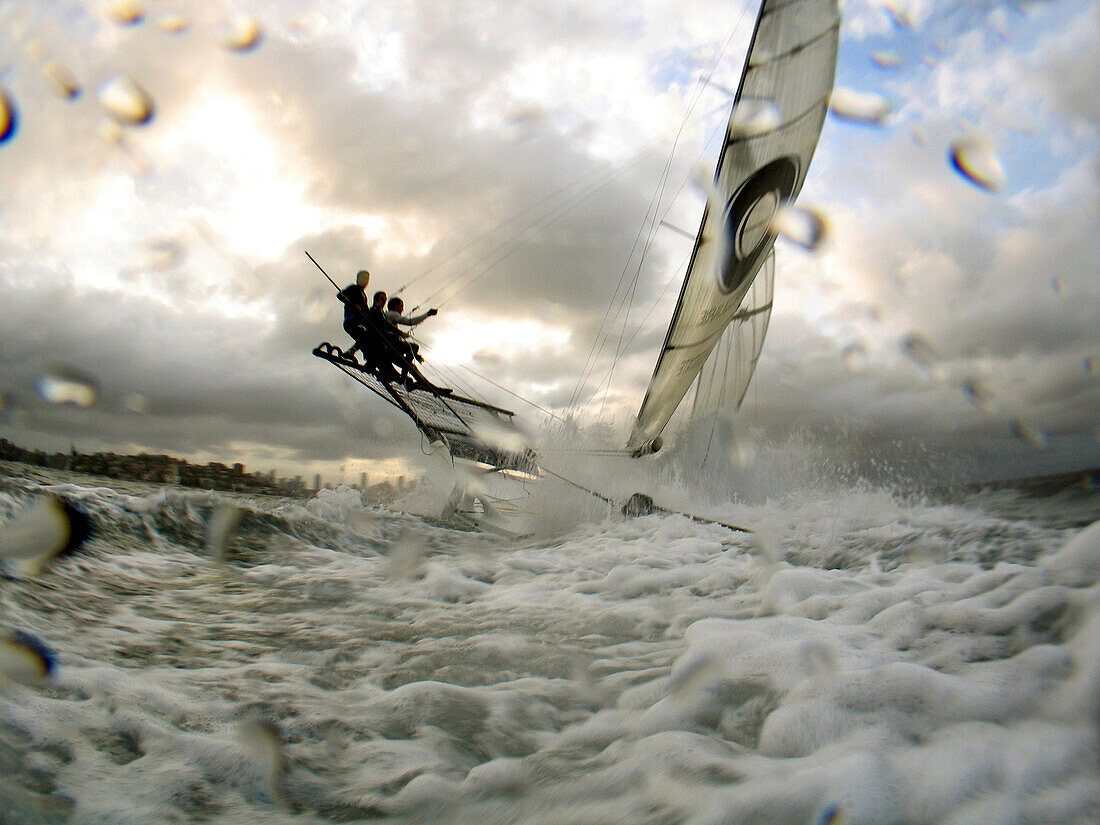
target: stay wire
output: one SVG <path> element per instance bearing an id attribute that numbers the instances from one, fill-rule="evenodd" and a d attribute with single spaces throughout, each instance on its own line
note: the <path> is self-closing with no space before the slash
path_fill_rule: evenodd
<path id="1" fill-rule="evenodd" d="M 681 122 L 663 171 L 654 198 L 657 202 L 664 191 L 676 148 L 689 120 L 712 77 L 729 47 L 744 18 L 746 9 L 743 9 L 725 42 L 716 52 L 706 74 L 698 81 L 690 103 Z M 611 303 L 606 310 L 581 373 L 569 402 L 570 408 L 576 403 L 584 383 L 594 367 L 594 360 L 598 359 L 597 347 L 601 353 L 604 345 L 601 341 L 605 326 L 616 296 L 629 268 L 629 262 L 649 216 L 649 210 L 647 210 L 630 256 L 617 284 Z M 638 263 L 635 280 L 640 276 L 641 268 L 645 258 L 645 252 Z M 620 304 L 620 313 L 623 304 L 627 301 L 625 295 Z M 650 239 L 656 229 L 651 229 Z M 646 251 L 650 248 L 647 242 Z M 620 355 L 616 354 L 616 362 Z"/>

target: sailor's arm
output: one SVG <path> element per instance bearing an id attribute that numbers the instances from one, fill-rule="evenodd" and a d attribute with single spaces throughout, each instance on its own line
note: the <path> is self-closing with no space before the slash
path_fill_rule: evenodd
<path id="1" fill-rule="evenodd" d="M 437 309 L 430 309 L 420 315 L 412 316 L 408 316 L 388 310 L 385 311 L 385 316 L 391 323 L 412 326 L 417 325 L 437 313 Z"/>

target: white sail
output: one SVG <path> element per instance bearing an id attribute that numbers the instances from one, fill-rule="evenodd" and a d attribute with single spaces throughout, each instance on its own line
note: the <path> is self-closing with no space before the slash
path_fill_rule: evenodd
<path id="1" fill-rule="evenodd" d="M 692 413 L 696 416 L 712 416 L 720 410 L 736 409 L 741 404 L 752 378 L 763 347 L 772 308 L 775 266 L 773 250 L 754 279 L 733 320 L 724 332 L 699 373 Z"/>
<path id="2" fill-rule="evenodd" d="M 754 352 L 730 357 L 755 365 L 763 338 L 754 339 L 760 313 L 742 312 L 759 270 L 771 252 L 775 236 L 769 225 L 777 208 L 795 199 L 800 191 L 824 121 L 835 72 L 839 26 L 837 0 L 763 0 L 715 175 L 715 193 L 705 210 L 676 310 L 626 448 L 640 455 L 658 448 L 660 435 L 729 325 L 752 325 Z M 738 404 L 752 375 L 749 367 L 744 386 L 734 393 Z"/>

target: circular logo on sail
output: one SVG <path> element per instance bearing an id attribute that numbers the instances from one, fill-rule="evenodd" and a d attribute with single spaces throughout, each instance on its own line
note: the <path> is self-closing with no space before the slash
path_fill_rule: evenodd
<path id="1" fill-rule="evenodd" d="M 797 160 L 790 156 L 777 159 L 760 168 L 740 186 L 727 203 L 724 217 L 725 247 L 718 271 L 718 283 L 723 292 L 732 292 L 755 273 L 761 259 L 770 247 L 774 234 L 769 228 L 774 215 L 780 206 L 793 192 L 798 173 Z"/>

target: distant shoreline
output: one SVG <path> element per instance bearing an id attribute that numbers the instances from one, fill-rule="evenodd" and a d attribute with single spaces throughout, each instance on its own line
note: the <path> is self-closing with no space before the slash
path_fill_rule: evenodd
<path id="1" fill-rule="evenodd" d="M 50 453 L 40 450 L 29 450 L 0 437 L 0 461 L 9 461 L 48 469 L 63 470 L 130 481 L 173 484 L 207 490 L 301 497 L 312 495 L 316 491 L 306 486 L 300 478 L 288 479 L 275 478 L 274 474 L 260 475 L 246 472 L 243 464 L 235 464 L 231 467 L 221 463 L 194 464 L 182 459 L 162 454 L 122 455 L 110 452 L 86 454 L 73 450 L 68 453 Z"/>

